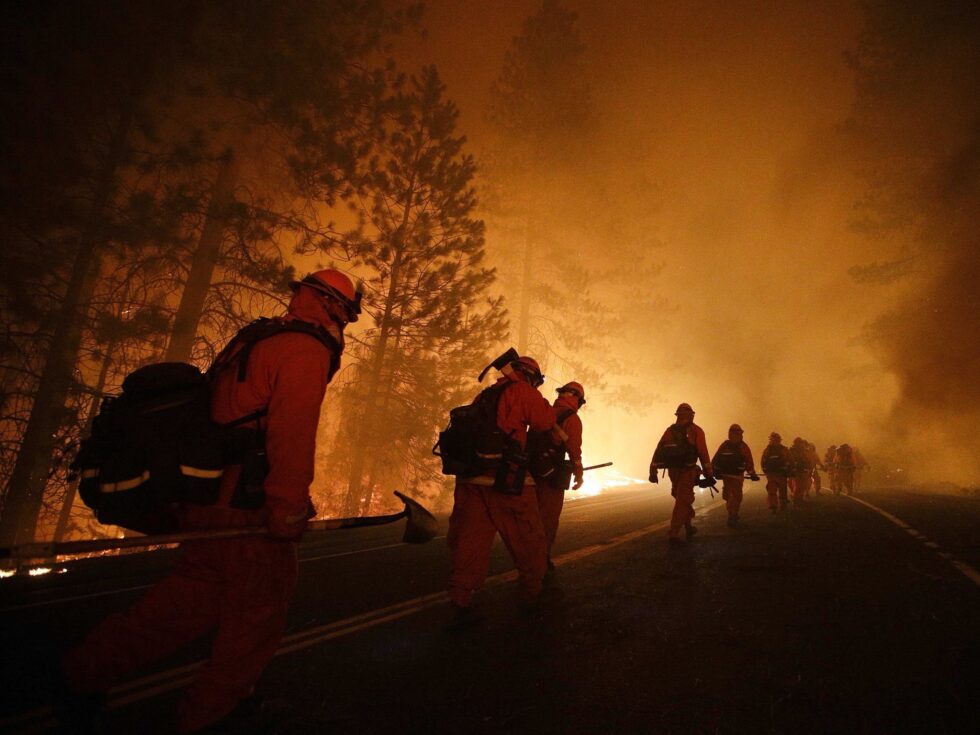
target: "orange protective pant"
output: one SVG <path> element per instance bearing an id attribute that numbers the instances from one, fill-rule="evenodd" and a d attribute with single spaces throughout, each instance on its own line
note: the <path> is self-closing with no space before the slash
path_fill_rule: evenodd
<path id="1" fill-rule="evenodd" d="M 842 468 L 838 470 L 840 486 L 841 485 L 848 496 L 853 493 L 854 487 L 854 478 L 855 472 L 854 468 Z"/>
<path id="2" fill-rule="evenodd" d="M 812 475 L 812 486 L 816 495 L 820 495 L 822 487 L 822 479 L 819 471 L 814 468 Z"/>
<path id="3" fill-rule="evenodd" d="M 521 592 L 525 599 L 532 599 L 540 593 L 547 566 L 547 547 L 534 486 L 526 486 L 520 496 L 511 496 L 497 492 L 486 486 L 457 482 L 454 494 L 454 506 L 450 518 L 447 539 L 451 554 L 451 572 L 448 591 L 453 603 L 464 607 L 470 604 L 473 593 L 482 587 L 489 570 L 490 554 L 494 538 L 499 533 L 510 553 L 518 572 Z"/>
<path id="4" fill-rule="evenodd" d="M 739 512 L 743 497 L 743 492 L 744 478 L 732 477 L 723 477 L 723 487 L 722 496 L 725 501 L 728 514 L 730 518 L 737 519 L 739 515 Z"/>
<path id="5" fill-rule="evenodd" d="M 766 484 L 768 508 L 785 508 L 788 503 L 788 485 L 786 476 L 769 474 L 767 478 L 767 486 Z"/>
<path id="6" fill-rule="evenodd" d="M 675 502 L 670 523 L 669 537 L 675 538 L 679 537 L 681 530 L 692 521 L 695 516 L 695 511 L 693 506 L 695 499 L 694 488 L 700 475 L 700 470 L 697 466 L 677 469 L 669 469 L 668 474 L 672 482 L 671 494 L 675 498 Z"/>
<path id="7" fill-rule="evenodd" d="M 811 476 L 809 472 L 800 472 L 795 477 L 795 482 L 793 488 L 792 498 L 794 503 L 798 503 L 802 502 L 809 492 L 811 480 Z"/>
<path id="8" fill-rule="evenodd" d="M 284 627 L 289 600 L 295 588 L 298 572 L 296 543 L 259 538 L 245 538 L 188 543 L 183 546 L 184 555 L 173 572 L 152 588 L 126 612 L 109 616 L 89 634 L 82 644 L 67 653 L 62 666 L 72 688 L 79 693 L 104 693 L 129 672 L 166 656 L 191 641 L 216 630 L 210 658 L 186 692 L 179 706 L 179 732 L 187 734 L 207 726 L 228 715 L 241 700 L 250 695 L 258 678 L 277 649 Z"/>
<path id="9" fill-rule="evenodd" d="M 548 559 L 549 557 L 556 537 L 565 496 L 564 490 L 554 488 L 546 483 L 539 483 L 536 487 L 536 494 L 539 511 L 546 539 Z"/>

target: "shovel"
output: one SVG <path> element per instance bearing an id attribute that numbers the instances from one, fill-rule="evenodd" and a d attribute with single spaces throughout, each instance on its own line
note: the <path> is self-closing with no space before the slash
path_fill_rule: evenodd
<path id="1" fill-rule="evenodd" d="M 60 555 L 95 552 L 113 549 L 167 545 L 188 541 L 222 539 L 268 535 L 268 527 L 245 527 L 195 531 L 115 539 L 103 539 L 62 542 L 38 542 L 0 549 L 0 559 L 49 559 Z M 403 543 L 420 544 L 433 540 L 438 533 L 438 523 L 434 516 L 418 502 L 395 490 L 394 494 L 406 505 L 401 512 L 387 515 L 320 520 L 308 522 L 306 532 L 317 532 L 389 524 L 405 518 L 407 522 L 402 539 Z"/>

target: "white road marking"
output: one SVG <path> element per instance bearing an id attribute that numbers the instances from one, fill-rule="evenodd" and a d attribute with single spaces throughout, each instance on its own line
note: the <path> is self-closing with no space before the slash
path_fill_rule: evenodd
<path id="1" fill-rule="evenodd" d="M 284 637 L 275 655 L 279 656 L 308 648 L 333 639 L 353 634 L 449 602 L 447 592 L 438 592 L 411 599 L 348 618 L 294 633 Z M 107 709 L 115 709 L 187 686 L 193 679 L 194 672 L 203 665 L 201 661 L 154 674 L 119 685 L 111 690 Z M 667 528 L 670 522 L 666 520 L 613 538 L 599 544 L 595 544 L 563 554 L 552 560 L 559 566 L 599 553 Z M 23 723 L 21 733 L 43 731 L 57 726 L 50 707 L 40 707 L 0 720 L 0 728 L 11 728 Z M 516 569 L 486 578 L 485 587 L 494 587 L 517 579 Z M 717 501 L 696 510 L 702 516 L 715 508 L 724 505 L 723 501 Z"/>
<path id="2" fill-rule="evenodd" d="M 922 542 L 924 546 L 937 551 L 937 555 L 944 559 L 980 588 L 980 573 L 976 569 L 947 552 L 939 551 L 941 547 L 935 542 L 894 515 L 864 500 L 851 495 L 845 495 L 844 497 L 861 504 L 874 511 Z"/>

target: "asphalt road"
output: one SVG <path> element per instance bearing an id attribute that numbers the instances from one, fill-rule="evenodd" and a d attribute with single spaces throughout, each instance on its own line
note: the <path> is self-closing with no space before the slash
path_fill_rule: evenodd
<path id="1" fill-rule="evenodd" d="M 479 600 L 484 622 L 462 631 L 448 629 L 449 609 L 442 592 L 449 563 L 444 539 L 417 548 L 397 544 L 399 529 L 391 527 L 322 535 L 302 548 L 301 580 L 282 647 L 260 684 L 262 707 L 230 727 L 236 733 L 974 733 L 980 731 L 977 689 L 980 663 L 980 498 L 871 490 L 855 498 L 821 496 L 800 509 L 770 515 L 760 485 L 748 485 L 741 530 L 726 528 L 724 509 L 705 496 L 701 501 L 700 533 L 687 550 L 667 551 L 664 526 L 671 507 L 665 486 L 625 488 L 567 503 L 556 551 L 559 567 L 541 610 L 529 616 L 516 607 L 510 562 L 500 544 L 495 549 L 490 584 Z M 174 551 L 75 562 L 66 573 L 0 581 L 1 729 L 12 733 L 51 730 L 47 710 L 51 670 L 61 653 L 101 617 L 128 604 L 173 564 Z M 207 650 L 205 641 L 113 691 L 109 732 L 167 733 L 176 697 Z"/>

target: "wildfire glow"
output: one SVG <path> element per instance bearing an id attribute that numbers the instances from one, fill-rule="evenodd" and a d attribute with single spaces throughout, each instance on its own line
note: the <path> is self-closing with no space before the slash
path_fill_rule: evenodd
<path id="1" fill-rule="evenodd" d="M 14 570 L 4 569 L 0 569 L 0 579 L 7 578 L 14 576 L 16 572 Z"/>
<path id="2" fill-rule="evenodd" d="M 645 480 L 628 476 L 619 472 L 613 468 L 604 468 L 585 473 L 583 486 L 577 491 L 566 494 L 566 501 L 586 497 L 591 497 L 613 488 L 623 487 L 645 483 Z"/>

